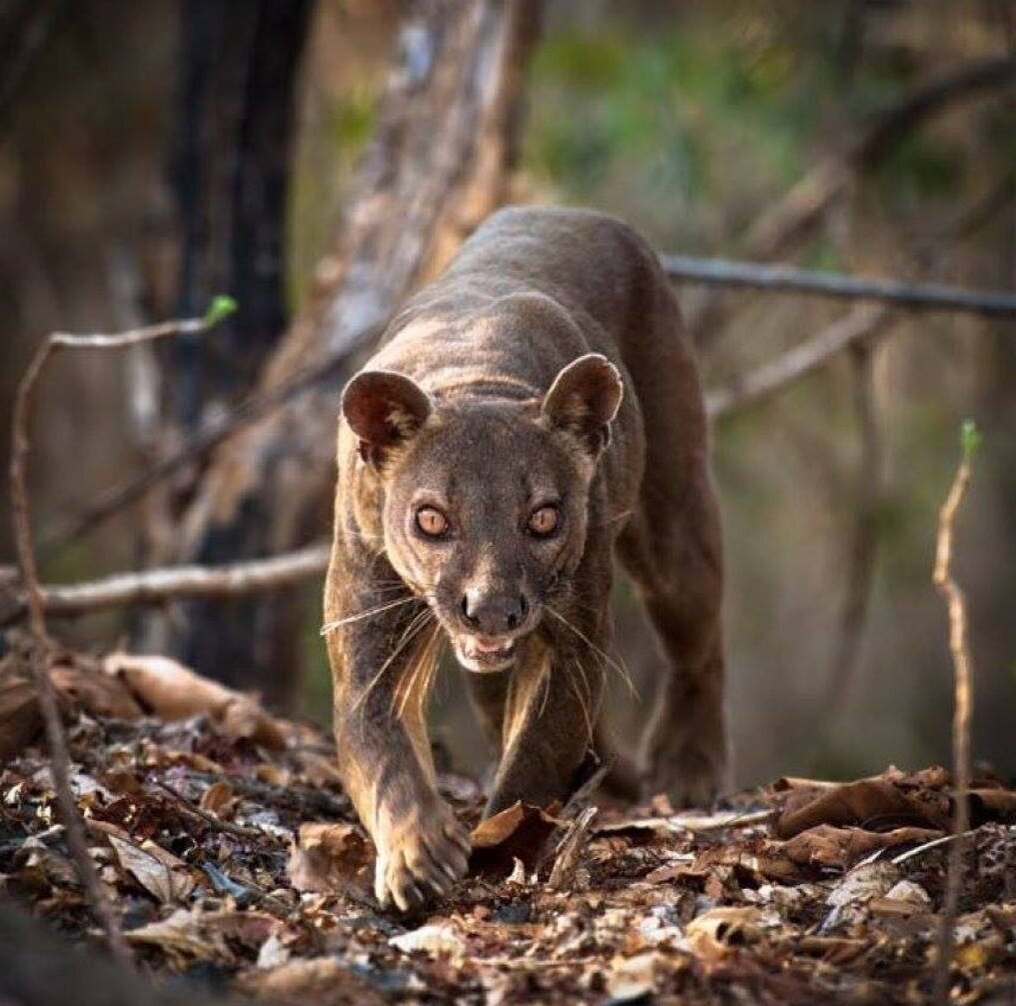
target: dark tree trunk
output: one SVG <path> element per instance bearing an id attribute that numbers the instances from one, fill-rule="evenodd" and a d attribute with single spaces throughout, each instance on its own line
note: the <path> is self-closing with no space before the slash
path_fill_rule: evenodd
<path id="1" fill-rule="evenodd" d="M 295 116 L 294 91 L 314 0 L 185 0 L 182 6 L 180 111 L 170 170 L 179 208 L 182 246 L 177 314 L 187 317 L 203 313 L 214 294 L 228 293 L 236 299 L 239 308 L 213 335 L 179 340 L 163 350 L 165 440 L 181 442 L 195 434 L 210 411 L 226 406 L 255 383 L 263 363 L 285 330 L 284 273 L 285 208 Z M 273 693 L 274 681 L 262 675 L 263 661 L 255 660 L 248 644 L 257 615 L 255 602 L 244 601 L 226 605 L 188 604 L 184 628 L 164 641 L 184 660 L 225 681 Z M 198 558 L 216 564 L 250 552 L 251 525 L 266 518 L 254 508 L 247 520 L 206 538 Z M 174 522 L 192 490 L 181 484 L 154 520 Z M 147 554 L 165 556 L 166 548 L 153 545 Z M 149 539 L 167 538 L 164 528 Z"/>
<path id="2" fill-rule="evenodd" d="M 435 0 L 419 4 L 402 32 L 373 141 L 361 166 L 358 193 L 348 210 L 341 244 L 318 266 L 319 287 L 261 373 L 260 388 L 271 388 L 339 350 L 354 352 L 379 330 L 413 287 L 443 264 L 468 232 L 506 197 L 522 90 L 522 75 L 536 30 L 537 0 Z M 238 436 L 217 453 L 185 518 L 176 556 L 179 561 L 212 561 L 226 550 L 235 558 L 267 555 L 328 534 L 334 470 L 334 437 L 341 374 Z M 195 622 L 186 654 L 200 671 L 220 675 L 233 669 L 254 668 L 268 699 L 285 699 L 286 685 L 297 681 L 296 607 L 276 596 L 243 607 L 243 619 L 219 618 L 214 624 L 214 645 L 206 645 L 200 622 Z"/>

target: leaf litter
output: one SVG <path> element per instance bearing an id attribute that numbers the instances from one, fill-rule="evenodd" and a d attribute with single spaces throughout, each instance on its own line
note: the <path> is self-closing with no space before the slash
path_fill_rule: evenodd
<path id="1" fill-rule="evenodd" d="M 236 996 L 264 1002 L 314 1004 L 446 1001 L 469 1003 L 924 1003 L 930 996 L 953 805 L 950 775 L 938 766 L 910 773 L 892 767 L 876 777 L 845 783 L 789 778 L 731 798 L 713 813 L 675 812 L 664 799 L 630 809 L 584 799 L 544 808 L 517 804 L 481 824 L 482 791 L 474 779 L 442 776 L 441 789 L 472 833 L 471 871 L 448 900 L 412 917 L 380 912 L 372 896 L 373 849 L 338 781 L 330 740 L 314 729 L 272 717 L 258 703 L 165 659 L 118 654 L 100 661 L 67 652 L 54 675 L 68 729 L 75 796 L 87 826 L 91 853 L 117 909 L 122 928 L 148 973 L 201 984 L 212 974 Z M 65 843 L 25 668 L 15 650 L 0 664 L 0 893 L 31 904 L 36 914 L 76 940 L 94 940 L 87 906 Z M 958 1003 L 1010 1001 L 1016 993 L 1016 791 L 986 774 L 972 787 L 964 885 L 951 970 L 952 1000 Z"/>

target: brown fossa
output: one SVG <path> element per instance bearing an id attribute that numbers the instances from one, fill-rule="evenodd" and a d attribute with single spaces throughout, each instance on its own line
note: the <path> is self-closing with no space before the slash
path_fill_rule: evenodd
<path id="1" fill-rule="evenodd" d="M 499 755 L 486 813 L 493 814 L 519 800 L 541 805 L 566 796 L 594 740 L 606 674 L 613 668 L 609 599 L 616 558 L 636 584 L 657 635 L 665 670 L 644 736 L 639 769 L 645 793 L 665 791 L 677 805 L 705 803 L 722 783 L 726 750 L 722 693 L 721 532 L 708 466 L 707 429 L 699 378 L 674 295 L 653 251 L 622 221 L 588 210 L 510 207 L 491 216 L 464 245 L 444 273 L 418 292 L 391 323 L 377 353 L 344 389 L 339 427 L 334 543 L 325 590 L 325 632 L 334 681 L 334 720 L 340 772 L 358 813 L 377 846 L 376 892 L 380 901 L 407 910 L 446 890 L 467 871 L 468 837 L 438 793 L 425 720 L 428 692 L 442 644 L 449 642 L 466 676 L 479 718 Z"/>

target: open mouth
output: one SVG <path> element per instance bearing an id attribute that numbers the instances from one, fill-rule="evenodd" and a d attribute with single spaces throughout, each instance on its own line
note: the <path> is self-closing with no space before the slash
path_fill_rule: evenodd
<path id="1" fill-rule="evenodd" d="M 516 639 L 504 636 L 490 637 L 475 635 L 460 635 L 454 641 L 454 648 L 459 662 L 468 670 L 482 672 L 500 670 L 510 665 L 515 657 Z"/>

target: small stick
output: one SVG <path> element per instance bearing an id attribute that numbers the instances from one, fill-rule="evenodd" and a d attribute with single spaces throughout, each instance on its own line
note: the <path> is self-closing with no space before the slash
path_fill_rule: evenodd
<path id="1" fill-rule="evenodd" d="M 249 828 L 226 821 L 208 812 L 196 805 L 181 793 L 166 783 L 160 780 L 153 780 L 156 787 L 168 794 L 182 809 L 204 821 L 214 828 L 236 837 L 248 840 L 265 840 L 275 837 L 256 828 Z"/>
<path id="2" fill-rule="evenodd" d="M 728 829 L 746 828 L 771 823 L 779 816 L 779 811 L 771 810 L 737 812 L 723 812 L 707 815 L 677 814 L 667 817 L 655 817 L 626 820 L 604 825 L 597 829 L 600 834 L 631 829 L 649 829 L 660 828 L 675 832 L 689 832 L 698 834 Z"/>
<path id="3" fill-rule="evenodd" d="M 121 348 L 168 336 L 201 332 L 232 311 L 232 302 L 224 298 L 215 302 L 205 318 L 170 322 L 117 335 L 75 335 L 52 333 L 35 353 L 17 388 L 13 414 L 10 471 L 10 493 L 15 544 L 23 581 L 30 628 L 34 643 L 29 661 L 44 722 L 57 802 L 66 831 L 68 844 L 93 913 L 104 929 L 111 954 L 124 966 L 132 967 L 133 956 L 124 939 L 111 903 L 90 856 L 83 825 L 70 785 L 70 759 L 59 711 L 56 691 L 49 673 L 49 657 L 52 646 L 46 628 L 44 603 L 32 541 L 26 473 L 27 458 L 30 448 L 28 430 L 35 389 L 44 367 L 53 353 L 66 348 Z"/>
<path id="4" fill-rule="evenodd" d="M 972 458 L 979 444 L 980 436 L 973 422 L 966 421 L 962 430 L 962 457 L 946 500 L 940 511 L 933 582 L 946 603 L 949 622 L 949 643 L 954 669 L 954 713 L 952 731 L 955 786 L 954 840 L 950 847 L 946 894 L 939 937 L 936 967 L 935 1000 L 944 1006 L 949 1002 L 949 970 L 954 947 L 956 918 L 963 872 L 964 837 L 969 828 L 968 795 L 971 774 L 970 755 L 970 727 L 973 703 L 973 667 L 968 645 L 965 595 L 950 573 L 955 519 L 970 482 Z"/>
<path id="5" fill-rule="evenodd" d="M 322 574 L 327 569 L 331 546 L 325 542 L 266 558 L 247 560 L 216 566 L 190 565 L 147 569 L 138 572 L 115 574 L 96 580 L 71 584 L 43 585 L 39 588 L 46 611 L 53 615 L 71 616 L 84 615 L 113 607 L 136 605 L 159 605 L 171 600 L 203 597 L 222 598 L 248 595 L 292 585 Z M 0 599 L 0 626 L 16 621 L 26 612 L 27 602 L 24 592 L 14 591 L 6 604 Z"/>
<path id="6" fill-rule="evenodd" d="M 972 829 L 959 834 L 950 834 L 925 842 L 894 857 L 889 861 L 894 865 L 898 865 L 908 860 L 942 845 L 954 842 L 958 838 L 964 838 L 973 834 L 976 829 Z"/>
<path id="7" fill-rule="evenodd" d="M 551 889 L 560 890 L 564 888 L 575 871 L 577 858 L 589 834 L 592 823 L 598 812 L 598 808 L 590 805 L 574 818 L 558 846 L 558 852 L 547 883 Z"/>

